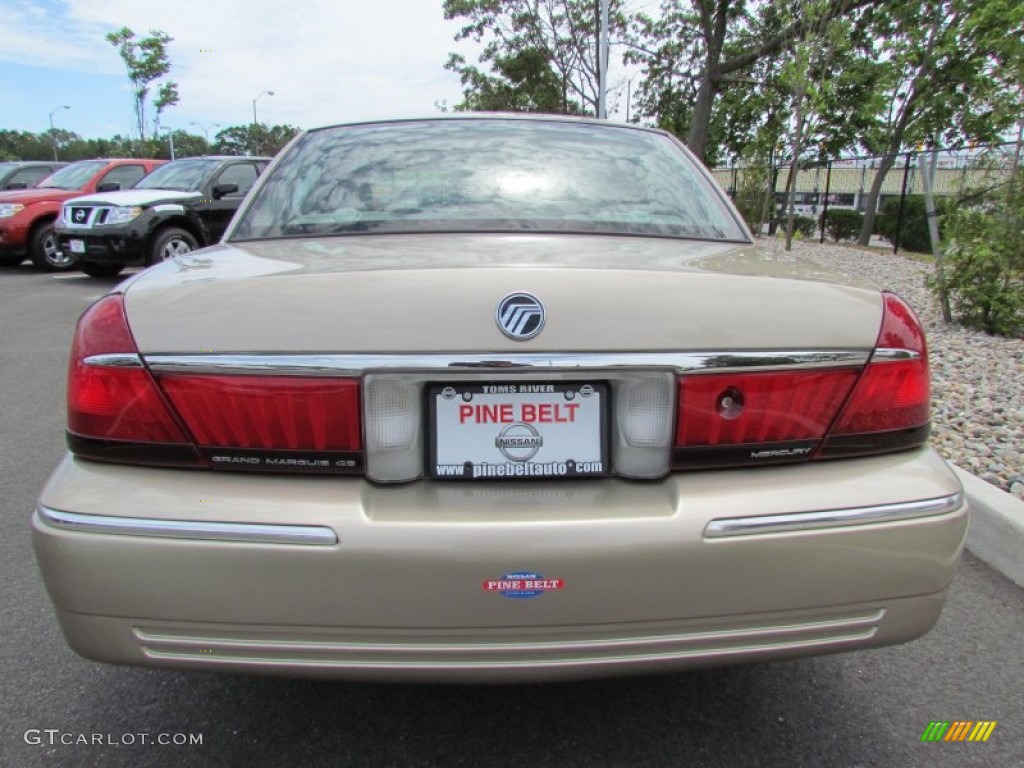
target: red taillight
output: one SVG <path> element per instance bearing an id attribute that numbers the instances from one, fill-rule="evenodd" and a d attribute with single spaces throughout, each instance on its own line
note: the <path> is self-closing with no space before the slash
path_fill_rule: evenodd
<path id="1" fill-rule="evenodd" d="M 68 385 L 68 437 L 72 450 L 81 457 L 123 463 L 269 471 L 359 474 L 362 469 L 358 379 L 238 375 L 161 374 L 157 381 L 141 358 L 127 322 L 122 295 L 110 295 L 93 305 L 79 321 L 73 342 Z"/>
<path id="2" fill-rule="evenodd" d="M 145 443 L 190 443 L 172 414 L 149 373 L 137 358 L 138 351 L 125 318 L 122 295 L 116 294 L 105 297 L 88 309 L 78 323 L 73 341 L 69 371 L 67 399 L 68 409 L 68 430 L 75 436 L 99 440 Z M 119 361 L 111 358 L 104 360 L 99 356 L 119 356 Z"/>
<path id="3" fill-rule="evenodd" d="M 213 447 L 277 450 L 356 451 L 361 447 L 359 409 L 359 382 L 355 379 L 323 378 L 303 378 L 275 376 L 170 375 L 160 377 L 160 384 L 200 446 Z"/>
<path id="4" fill-rule="evenodd" d="M 696 375 L 681 377 L 679 384 L 679 414 L 676 442 L 678 446 L 707 446 L 772 443 L 816 439 L 823 437 L 835 414 L 847 396 L 857 376 L 856 369 L 840 370 Z"/>
<path id="5" fill-rule="evenodd" d="M 846 407 L 831 434 L 836 435 L 856 434 L 897 430 L 921 426 L 929 421 L 930 407 L 930 392 L 927 361 L 921 359 L 902 361 L 876 362 L 869 364 L 855 390 L 854 396 Z"/>
<path id="6" fill-rule="evenodd" d="M 675 459 L 676 468 L 745 465 L 886 452 L 919 445 L 927 439 L 930 414 L 930 387 L 926 345 L 921 325 L 908 305 L 894 294 L 884 293 L 881 329 L 871 359 L 863 370 L 848 369 L 687 375 L 680 377 Z"/>
<path id="7" fill-rule="evenodd" d="M 846 445 L 853 452 L 870 452 L 872 443 L 877 443 L 879 434 L 907 433 L 906 444 L 919 444 L 926 438 L 930 417 L 930 381 L 926 342 L 920 322 L 907 304 L 895 294 L 884 293 L 884 315 L 875 351 L 829 436 L 823 455 L 840 455 Z"/>

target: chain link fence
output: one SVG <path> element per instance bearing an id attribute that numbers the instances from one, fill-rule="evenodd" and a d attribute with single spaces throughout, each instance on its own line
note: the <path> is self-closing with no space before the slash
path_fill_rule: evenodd
<path id="1" fill-rule="evenodd" d="M 1020 141 L 1001 144 L 952 150 L 902 152 L 888 163 L 883 156 L 849 156 L 826 161 L 806 161 L 800 164 L 792 188 L 792 206 L 805 236 L 818 236 L 823 242 L 827 233 L 835 239 L 852 239 L 848 233 L 860 219 L 857 215 L 827 213 L 831 211 L 850 211 L 863 216 L 869 209 L 871 188 L 877 184 L 873 235 L 891 243 L 895 253 L 903 242 L 910 249 L 920 250 L 919 238 L 909 236 L 911 227 L 919 227 L 927 173 L 934 159 L 935 170 L 932 190 L 939 213 L 961 203 L 968 202 L 1008 182 L 1021 157 Z M 713 169 L 713 174 L 737 205 L 753 229 L 774 233 L 790 208 L 786 195 L 791 168 L 788 164 L 777 166 L 727 166 Z M 846 219 L 846 229 L 829 225 L 835 219 Z"/>

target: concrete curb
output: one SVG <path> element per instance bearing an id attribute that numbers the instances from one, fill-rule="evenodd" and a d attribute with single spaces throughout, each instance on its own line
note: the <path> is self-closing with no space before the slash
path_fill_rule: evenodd
<path id="1" fill-rule="evenodd" d="M 1002 573 L 1018 585 L 1024 586 L 1024 502 L 954 465 L 953 468 L 963 484 L 970 507 L 971 517 L 966 546 L 975 555 Z"/>

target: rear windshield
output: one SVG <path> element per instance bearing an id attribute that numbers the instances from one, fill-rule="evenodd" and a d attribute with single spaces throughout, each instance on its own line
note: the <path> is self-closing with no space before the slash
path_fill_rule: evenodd
<path id="1" fill-rule="evenodd" d="M 101 161 L 80 161 L 67 166 L 50 175 L 42 182 L 38 186 L 42 188 L 51 188 L 67 190 L 80 190 L 91 180 L 93 176 L 105 167 L 108 163 Z"/>
<path id="2" fill-rule="evenodd" d="M 718 240 L 748 239 L 715 188 L 676 143 L 664 135 L 619 126 L 539 120 L 475 119 L 401 122 L 340 127 L 310 132 L 292 147 L 259 190 L 229 239 L 237 240 L 352 233 L 542 231 L 648 235 Z"/>
<path id="3" fill-rule="evenodd" d="M 150 174 L 134 185 L 133 189 L 161 189 L 181 191 L 200 191 L 204 181 L 211 172 L 221 163 L 217 160 L 205 159 L 185 159 L 168 163 L 159 167 Z"/>

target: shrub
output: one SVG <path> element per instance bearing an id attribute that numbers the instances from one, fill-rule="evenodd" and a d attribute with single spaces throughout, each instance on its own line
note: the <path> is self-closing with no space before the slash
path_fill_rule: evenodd
<path id="1" fill-rule="evenodd" d="M 765 165 L 754 165 L 741 169 L 737 176 L 738 187 L 732 200 L 748 225 L 755 234 L 759 234 L 765 217 L 771 217 L 771 207 L 765 213 L 765 203 L 766 197 L 772 195 L 768 189 L 771 184 L 771 169 Z"/>
<path id="2" fill-rule="evenodd" d="M 793 236 L 794 240 L 802 240 L 805 238 L 813 238 L 818 228 L 818 223 L 817 219 L 813 219 L 809 216 L 793 216 Z M 780 213 L 772 222 L 775 227 L 775 238 L 785 238 L 785 228 L 786 224 L 790 219 L 786 213 Z"/>
<path id="3" fill-rule="evenodd" d="M 742 189 L 737 191 L 736 195 L 733 201 L 744 220 L 753 232 L 757 234 L 759 227 L 762 206 L 759 197 L 755 194 L 751 194 Z"/>
<path id="4" fill-rule="evenodd" d="M 853 240 L 859 235 L 864 219 L 864 215 L 854 210 L 835 208 L 830 208 L 825 213 L 825 228 L 831 238 L 837 242 L 841 240 Z"/>
<path id="5" fill-rule="evenodd" d="M 813 237 L 817 228 L 817 219 L 804 216 L 794 216 L 794 236 L 798 233 L 804 237 Z"/>
<path id="6" fill-rule="evenodd" d="M 966 326 L 1001 335 L 1024 337 L 1024 188 L 1015 190 L 1012 184 L 982 207 L 961 209 L 949 217 L 946 228 L 949 238 L 943 261 L 946 286 L 951 307 L 958 320 Z M 939 289 L 934 278 L 930 283 L 934 291 Z"/>
<path id="7" fill-rule="evenodd" d="M 905 198 L 902 225 L 899 235 L 899 246 L 907 250 L 927 254 L 932 253 L 924 195 L 909 195 Z M 875 221 L 875 231 L 891 243 L 896 243 L 897 225 L 899 217 L 899 197 L 886 199 Z M 946 199 L 936 198 L 936 210 L 939 217 L 940 237 L 943 233 L 943 216 L 953 210 L 952 204 Z"/>
<path id="8" fill-rule="evenodd" d="M 794 239 L 800 240 L 813 237 L 817 231 L 818 223 L 816 219 L 810 217 L 794 215 L 793 230 L 793 235 Z M 782 213 L 773 221 L 777 228 L 776 235 L 777 238 L 785 238 L 788 221 L 788 214 Z"/>

